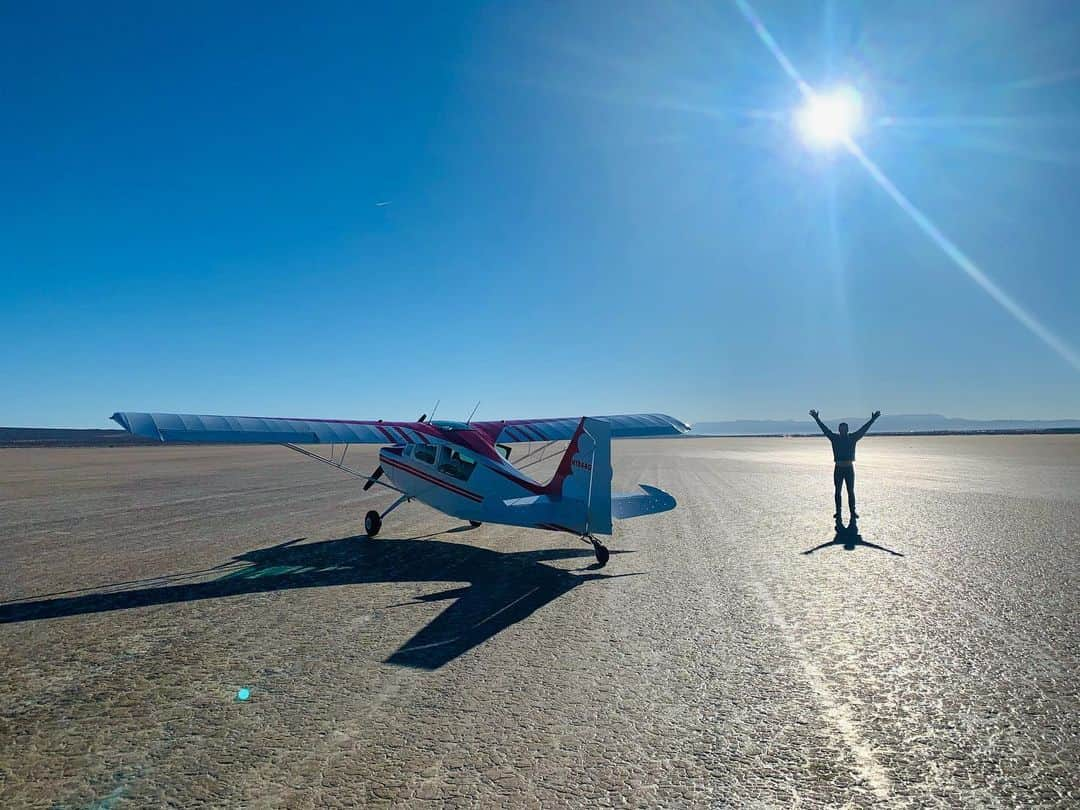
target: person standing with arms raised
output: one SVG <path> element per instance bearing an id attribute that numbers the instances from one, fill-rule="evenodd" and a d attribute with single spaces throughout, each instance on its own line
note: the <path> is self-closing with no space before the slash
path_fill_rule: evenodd
<path id="1" fill-rule="evenodd" d="M 822 422 L 816 409 L 808 411 L 823 433 L 831 442 L 834 458 L 834 477 L 835 519 L 838 526 L 842 526 L 842 486 L 846 484 L 851 522 L 854 523 L 859 516 L 856 512 L 854 488 L 855 478 L 854 470 L 855 452 L 855 445 L 866 433 L 872 425 L 881 415 L 881 411 L 874 411 L 871 417 L 863 426 L 853 433 L 849 433 L 848 423 L 842 421 L 838 426 L 838 432 L 834 432 Z"/>

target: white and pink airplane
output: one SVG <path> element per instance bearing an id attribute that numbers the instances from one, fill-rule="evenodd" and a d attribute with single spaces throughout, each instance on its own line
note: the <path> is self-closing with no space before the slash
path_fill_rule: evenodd
<path id="1" fill-rule="evenodd" d="M 426 415 L 414 422 L 363 421 L 119 412 L 110 417 L 133 435 L 165 442 L 280 444 L 366 481 L 365 490 L 378 483 L 400 495 L 385 511 L 368 511 L 364 527 L 369 538 L 378 534 L 384 518 L 401 504 L 416 499 L 448 515 L 469 521 L 475 527 L 485 522 L 571 533 L 592 544 L 599 566 L 607 563 L 610 552 L 595 535 L 612 535 L 612 521 L 667 511 L 676 507 L 675 498 L 660 489 L 640 483 L 641 493 L 612 494 L 611 438 L 674 436 L 691 430 L 684 422 L 663 414 L 642 414 L 593 417 L 466 422 L 426 421 Z M 369 476 L 345 465 L 348 446 L 355 443 L 382 444 L 379 467 Z M 555 455 L 543 455 L 553 442 L 570 440 L 551 481 L 541 485 L 521 470 Z M 519 461 L 531 460 L 529 464 L 517 466 L 510 464 L 511 442 L 536 444 Z M 330 455 L 323 455 L 301 445 L 330 445 Z"/>

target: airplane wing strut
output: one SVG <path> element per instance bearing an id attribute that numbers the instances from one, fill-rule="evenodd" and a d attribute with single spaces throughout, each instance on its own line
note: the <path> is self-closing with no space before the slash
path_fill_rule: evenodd
<path id="1" fill-rule="evenodd" d="M 324 463 L 350 475 L 364 480 L 372 484 L 377 484 L 399 493 L 404 494 L 403 490 L 379 479 L 381 476 L 366 475 L 352 468 L 345 466 L 343 461 L 349 445 L 346 445 L 342 453 L 341 459 L 335 459 L 333 455 L 327 457 L 291 443 L 282 443 L 282 446 L 294 451 L 314 460 Z"/>

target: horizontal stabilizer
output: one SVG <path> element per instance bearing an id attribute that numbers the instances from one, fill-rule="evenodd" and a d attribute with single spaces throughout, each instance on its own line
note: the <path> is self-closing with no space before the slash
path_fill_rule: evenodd
<path id="1" fill-rule="evenodd" d="M 660 513 L 674 509 L 677 503 L 674 497 L 660 489 L 642 484 L 638 484 L 645 494 L 616 494 L 612 496 L 612 516 L 617 519 L 625 519 L 650 514 Z"/>
<path id="2" fill-rule="evenodd" d="M 583 532 L 586 519 L 586 506 L 584 500 L 538 495 L 506 500 L 502 502 L 513 516 L 513 523 L 519 525 L 541 525 L 546 524 L 558 526 L 577 533 Z"/>
<path id="3" fill-rule="evenodd" d="M 518 524 L 553 525 L 575 532 L 583 532 L 586 518 L 585 503 L 579 499 L 539 495 L 507 500 L 502 503 L 514 514 L 514 522 Z M 677 506 L 675 498 L 663 490 L 640 483 L 641 493 L 627 494 L 616 494 L 611 497 L 611 516 L 616 519 L 626 519 L 669 511 Z M 604 534 L 612 533 L 608 527 Z"/>

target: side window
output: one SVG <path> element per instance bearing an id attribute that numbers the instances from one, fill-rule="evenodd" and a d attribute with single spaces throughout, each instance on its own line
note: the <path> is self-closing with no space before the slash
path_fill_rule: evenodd
<path id="1" fill-rule="evenodd" d="M 419 461 L 429 464 L 434 464 L 436 457 L 436 449 L 433 445 L 423 444 L 416 444 L 413 449 L 413 457 Z"/>
<path id="2" fill-rule="evenodd" d="M 447 475 L 465 481 L 470 477 L 476 465 L 475 459 L 452 448 L 441 446 L 437 470 Z"/>

